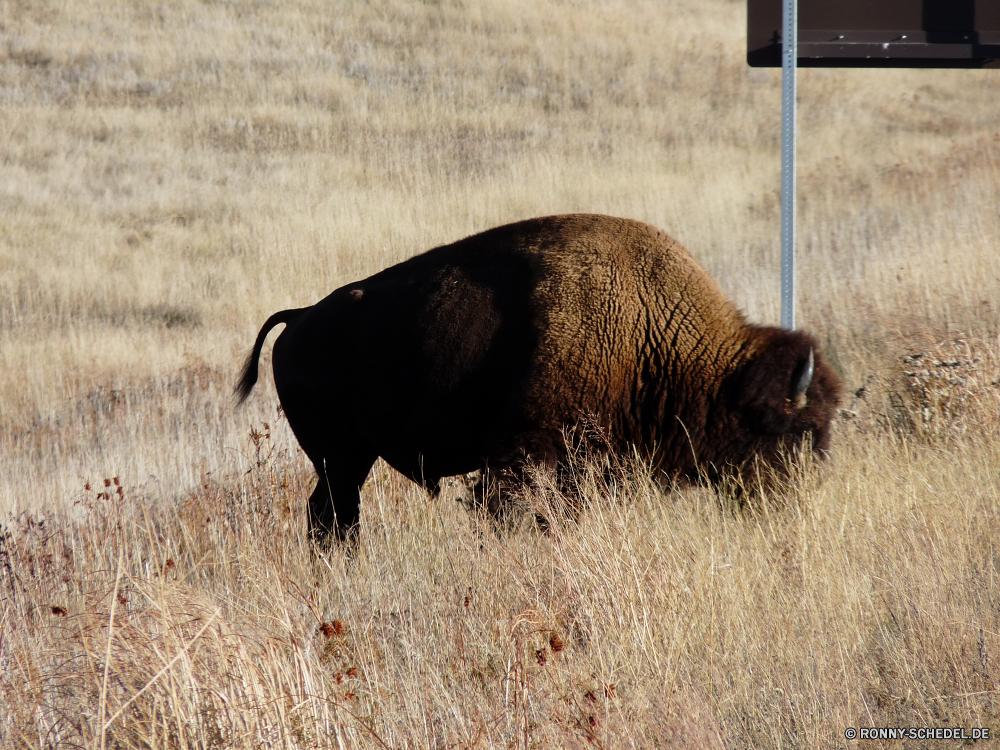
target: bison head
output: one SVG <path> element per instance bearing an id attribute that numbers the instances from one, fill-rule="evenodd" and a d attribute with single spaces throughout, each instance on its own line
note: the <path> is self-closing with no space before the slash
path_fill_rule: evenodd
<path id="1" fill-rule="evenodd" d="M 787 455 L 808 445 L 820 458 L 825 457 L 830 443 L 830 426 L 839 400 L 840 380 L 823 356 L 816 341 L 804 332 L 752 326 L 749 350 L 753 352 L 724 382 L 716 418 L 709 421 L 709 442 L 719 448 L 708 471 L 711 478 L 718 480 L 735 474 L 744 486 L 760 479 L 758 469 L 763 466 L 779 475 L 787 469 Z"/>

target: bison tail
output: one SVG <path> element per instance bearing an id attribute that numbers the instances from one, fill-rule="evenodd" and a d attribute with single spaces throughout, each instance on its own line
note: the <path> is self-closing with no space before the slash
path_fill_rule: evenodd
<path id="1" fill-rule="evenodd" d="M 248 397 L 258 379 L 258 363 L 264 342 L 268 334 L 273 327 L 282 323 L 289 323 L 309 307 L 279 311 L 268 318 L 259 332 L 252 350 L 247 357 L 240 374 L 239 380 L 234 390 L 237 401 L 237 406 L 241 405 Z"/>

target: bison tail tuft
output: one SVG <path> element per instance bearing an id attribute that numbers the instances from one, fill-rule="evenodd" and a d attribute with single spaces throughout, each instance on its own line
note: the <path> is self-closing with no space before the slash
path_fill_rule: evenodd
<path id="1" fill-rule="evenodd" d="M 234 389 L 234 394 L 237 400 L 237 406 L 241 405 L 248 397 L 258 379 L 258 362 L 260 350 L 255 347 L 248 355 L 241 370 L 239 380 Z"/>
<path id="2" fill-rule="evenodd" d="M 258 379 L 258 363 L 265 339 L 272 328 L 278 324 L 291 322 L 300 314 L 310 308 L 299 308 L 280 311 L 269 317 L 259 332 L 253 348 L 247 357 L 241 371 L 239 379 L 234 389 L 234 394 L 237 401 L 237 406 L 241 405 L 248 397 Z"/>

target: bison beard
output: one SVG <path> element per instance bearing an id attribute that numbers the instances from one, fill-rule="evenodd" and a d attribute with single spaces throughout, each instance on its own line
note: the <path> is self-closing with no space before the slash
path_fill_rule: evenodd
<path id="1" fill-rule="evenodd" d="M 839 380 L 807 333 L 750 325 L 682 246 L 661 231 L 641 222 L 596 215 L 569 215 L 530 220 L 496 228 L 412 258 L 364 280 L 340 288 L 311 307 L 277 312 L 264 323 L 235 390 L 241 403 L 256 383 L 260 352 L 269 329 L 283 322 L 286 327 L 274 344 L 273 371 L 279 398 L 293 431 L 320 477 L 310 501 L 310 531 L 320 538 L 333 531 L 343 540 L 358 521 L 361 487 L 378 456 L 415 481 L 435 489 L 442 477 L 486 469 L 503 484 L 518 481 L 529 462 L 558 468 L 568 455 L 563 435 L 583 417 L 596 420 L 613 452 L 636 448 L 664 478 L 751 479 L 759 466 L 781 468 L 785 452 L 807 440 L 821 456 L 829 445 L 829 425 L 837 403 Z"/>

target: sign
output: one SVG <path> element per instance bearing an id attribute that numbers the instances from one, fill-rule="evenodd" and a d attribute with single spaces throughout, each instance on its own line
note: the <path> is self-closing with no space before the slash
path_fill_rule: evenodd
<path id="1" fill-rule="evenodd" d="M 1000 0 L 798 0 L 797 67 L 938 68 L 969 68 L 1000 67 Z M 782 67 L 782 0 L 748 0 L 747 62 L 754 67 Z"/>

